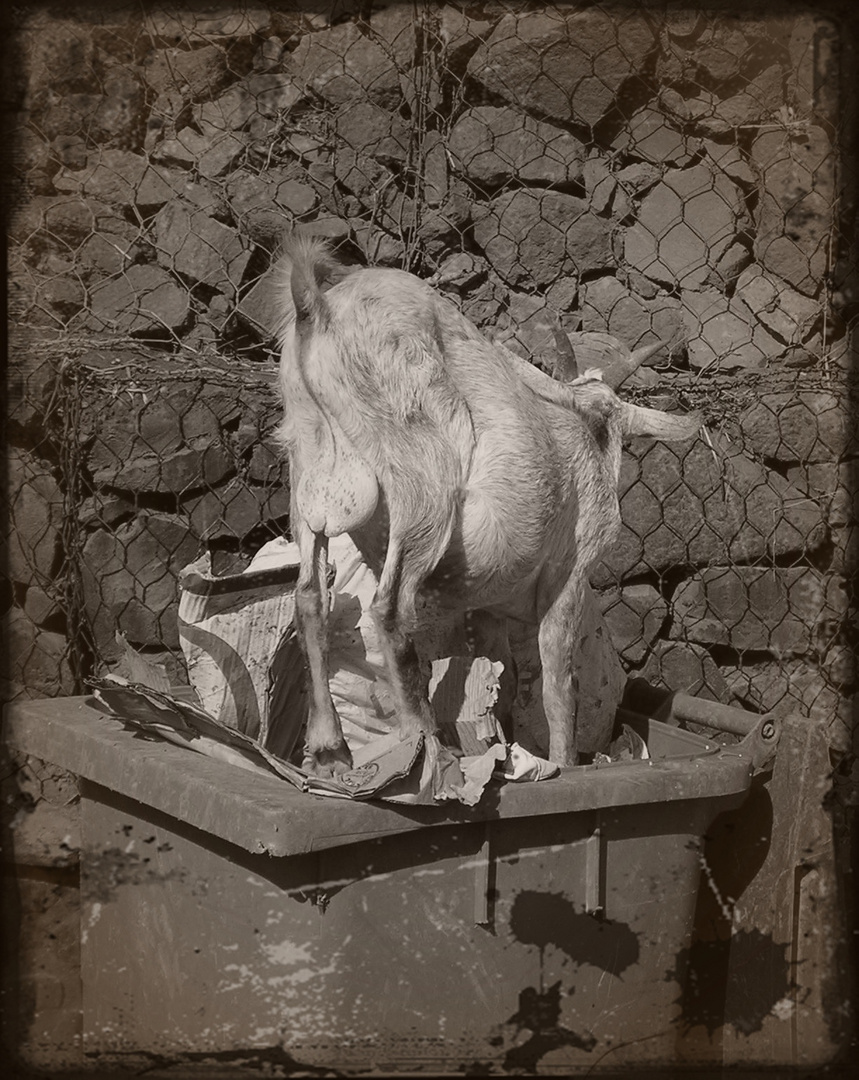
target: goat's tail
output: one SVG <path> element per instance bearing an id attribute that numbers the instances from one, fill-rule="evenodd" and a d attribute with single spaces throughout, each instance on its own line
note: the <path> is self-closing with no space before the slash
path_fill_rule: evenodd
<path id="1" fill-rule="evenodd" d="M 329 287 L 344 276 L 346 270 L 332 255 L 326 241 L 320 238 L 293 232 L 284 241 L 282 255 L 277 268 L 277 285 L 281 303 L 281 323 L 278 336 L 281 341 L 292 321 L 310 323 L 317 326 L 324 325 L 328 317 L 328 307 L 324 294 L 325 288 Z"/>
<path id="2" fill-rule="evenodd" d="M 683 415 L 670 414 L 659 410 L 643 407 L 620 401 L 619 410 L 624 433 L 628 435 L 649 435 L 667 441 L 680 441 L 694 437 L 702 427 L 703 421 L 701 414 L 696 412 Z"/>

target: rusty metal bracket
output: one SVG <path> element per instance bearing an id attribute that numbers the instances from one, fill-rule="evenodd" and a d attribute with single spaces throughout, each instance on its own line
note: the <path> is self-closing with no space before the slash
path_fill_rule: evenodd
<path id="1" fill-rule="evenodd" d="M 666 700 L 664 708 L 668 710 L 669 721 L 686 723 L 691 722 L 718 731 L 741 735 L 742 739 L 738 744 L 724 748 L 724 753 L 749 759 L 755 773 L 763 771 L 772 763 L 777 749 L 780 732 L 780 722 L 771 714 L 755 714 L 742 709 L 694 697 L 681 693 L 676 693 Z"/>
<path id="2" fill-rule="evenodd" d="M 776 718 L 768 714 L 761 717 L 757 725 L 734 747 L 726 748 L 726 752 L 739 756 L 747 756 L 752 766 L 754 773 L 762 772 L 770 766 L 775 758 L 781 732 L 781 726 Z"/>

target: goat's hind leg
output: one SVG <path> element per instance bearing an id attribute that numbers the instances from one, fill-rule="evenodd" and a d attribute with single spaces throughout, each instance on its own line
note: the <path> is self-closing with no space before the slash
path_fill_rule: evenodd
<path id="1" fill-rule="evenodd" d="M 543 703 L 549 730 L 549 760 L 561 766 L 572 766 L 578 763 L 578 733 L 579 719 L 577 715 L 579 692 L 575 651 L 579 644 L 584 598 L 585 582 L 580 575 L 573 573 L 545 610 L 541 612 L 538 637 L 543 679 Z"/>
<path id="2" fill-rule="evenodd" d="M 295 597 L 295 614 L 299 641 L 305 656 L 310 684 L 306 737 L 302 767 L 306 772 L 321 776 L 335 776 L 352 768 L 351 755 L 343 735 L 339 717 L 334 706 L 328 683 L 328 626 L 327 537 L 302 525 L 297 531 L 301 562 Z"/>
<path id="3" fill-rule="evenodd" d="M 409 564 L 402 544 L 391 537 L 384 566 L 371 610 L 377 630 L 398 721 L 400 736 L 404 739 L 419 733 L 432 734 L 438 729 L 428 698 L 429 672 L 420 661 L 411 633 L 414 614 L 416 593 L 422 579 Z"/>

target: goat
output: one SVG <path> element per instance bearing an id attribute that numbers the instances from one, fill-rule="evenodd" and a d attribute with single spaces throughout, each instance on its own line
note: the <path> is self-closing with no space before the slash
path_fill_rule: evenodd
<path id="1" fill-rule="evenodd" d="M 415 633 L 432 614 L 486 613 L 502 638 L 505 617 L 537 624 L 551 761 L 574 766 L 579 754 L 575 667 L 570 645 L 575 640 L 589 571 L 615 538 L 621 524 L 617 491 L 622 435 L 641 433 L 675 441 L 692 437 L 701 425 L 698 416 L 680 417 L 622 402 L 610 386 L 591 372 L 569 384 L 560 383 L 505 348 L 487 341 L 451 301 L 410 273 L 377 267 L 346 273 L 318 240 L 299 236 L 287 251 L 289 294 L 282 297 L 284 319 L 280 379 L 285 414 L 278 433 L 289 459 L 292 528 L 302 562 L 296 590 L 296 630 L 308 667 L 310 691 L 303 769 L 322 775 L 338 775 L 352 765 L 327 684 L 327 541 L 346 531 L 376 575 L 378 586 L 372 607 L 403 737 L 437 730 L 427 696 L 428 677 L 415 649 Z"/>

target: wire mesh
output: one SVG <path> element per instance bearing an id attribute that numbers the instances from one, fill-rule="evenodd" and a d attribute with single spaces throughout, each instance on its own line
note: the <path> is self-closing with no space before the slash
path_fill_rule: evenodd
<path id="1" fill-rule="evenodd" d="M 177 572 L 206 548 L 222 569 L 248 557 L 265 539 L 288 531 L 288 478 L 270 437 L 277 420 L 274 290 L 268 270 L 287 226 L 327 236 L 349 263 L 400 267 L 430 278 L 490 337 L 551 372 L 556 330 L 609 333 L 631 347 L 660 346 L 623 392 L 638 403 L 705 410 L 709 437 L 676 447 L 635 439 L 624 458 L 620 489 L 624 533 L 593 578 L 625 668 L 672 687 L 761 710 L 797 710 L 827 722 L 834 750 L 850 750 L 856 626 L 851 616 L 855 518 L 848 338 L 857 303 L 852 114 L 841 108 L 845 72 L 837 25 L 809 10 L 755 14 L 630 4 L 338 3 L 210 6 L 115 5 L 97 14 L 27 13 L 17 28 L 25 88 L 14 163 L 20 194 L 10 225 L 10 307 L 13 314 L 8 608 L 11 694 L 65 694 L 120 661 L 119 633 L 181 675 L 176 628 Z"/>

